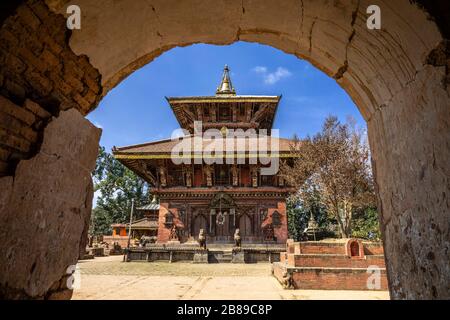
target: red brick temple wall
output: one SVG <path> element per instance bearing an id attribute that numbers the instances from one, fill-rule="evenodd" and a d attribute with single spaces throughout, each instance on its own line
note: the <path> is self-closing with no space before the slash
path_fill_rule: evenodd
<path id="1" fill-rule="evenodd" d="M 170 240 L 170 237 L 171 227 L 166 227 L 165 223 L 166 221 L 166 215 L 169 211 L 169 203 L 160 203 L 159 217 L 158 224 L 159 224 L 158 231 L 157 242 L 160 243 L 165 243 Z M 183 224 L 180 220 L 178 214 L 178 210 L 175 208 L 170 208 L 170 211 L 173 215 L 173 223 L 178 226 L 176 227 L 182 228 Z"/>
<path id="2" fill-rule="evenodd" d="M 281 201 L 277 203 L 277 208 L 269 208 L 268 211 L 268 218 L 264 223 L 263 225 L 266 225 L 268 223 L 272 223 L 272 216 L 275 211 L 277 211 L 280 215 L 281 225 L 278 227 L 274 227 L 274 234 L 277 240 L 277 243 L 286 243 L 286 242 L 288 238 L 287 215 L 286 208 L 286 203 L 285 201 Z"/>

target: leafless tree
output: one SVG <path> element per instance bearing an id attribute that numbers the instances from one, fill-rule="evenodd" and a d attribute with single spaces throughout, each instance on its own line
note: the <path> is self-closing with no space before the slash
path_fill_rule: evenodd
<path id="1" fill-rule="evenodd" d="M 300 197 L 305 197 L 307 202 L 308 191 L 314 186 L 321 193 L 321 200 L 326 208 L 329 215 L 334 217 L 338 223 L 341 236 L 346 238 L 351 236 L 351 228 L 352 214 L 356 209 L 373 204 L 375 199 L 370 162 L 370 153 L 365 133 L 357 128 L 353 119 L 349 119 L 345 124 L 341 124 L 335 116 L 329 116 L 324 122 L 322 131 L 312 137 L 308 137 L 301 140 L 296 137 L 290 147 L 296 158 L 290 163 L 283 163 L 281 167 L 282 173 L 287 181 L 292 185 L 298 188 Z"/>

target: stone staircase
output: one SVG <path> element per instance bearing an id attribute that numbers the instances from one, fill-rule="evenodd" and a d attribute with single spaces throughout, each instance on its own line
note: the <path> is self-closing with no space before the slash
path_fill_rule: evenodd
<path id="1" fill-rule="evenodd" d="M 208 262 L 211 263 L 231 263 L 232 261 L 232 250 L 217 250 L 213 249 L 208 251 Z"/>
<path id="2" fill-rule="evenodd" d="M 285 288 L 304 289 L 339 290 L 387 290 L 387 282 L 383 249 L 381 243 L 365 242 L 358 239 L 349 239 L 345 241 L 322 241 L 298 242 L 288 241 L 285 252 L 280 253 L 280 262 L 273 263 L 273 274 Z"/>

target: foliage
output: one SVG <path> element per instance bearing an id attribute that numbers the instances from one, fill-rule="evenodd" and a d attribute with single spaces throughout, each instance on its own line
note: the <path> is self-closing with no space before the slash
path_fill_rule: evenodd
<path id="1" fill-rule="evenodd" d="M 291 148 L 296 157 L 293 163 L 283 163 L 281 167 L 286 180 L 292 185 L 298 188 L 298 197 L 310 207 L 312 199 L 326 209 L 330 219 L 334 220 L 338 225 L 341 237 L 351 237 L 352 216 L 355 211 L 374 205 L 375 197 L 370 162 L 370 157 L 368 145 L 362 131 L 358 130 L 351 119 L 346 124 L 341 124 L 335 116 L 328 116 L 324 122 L 322 131 L 311 137 L 307 137 L 302 140 L 295 138 Z M 313 197 L 312 193 L 321 195 Z"/>
<path id="2" fill-rule="evenodd" d="M 361 239 L 377 240 L 381 240 L 381 234 L 379 224 L 379 220 L 378 213 L 376 209 L 377 208 L 369 207 L 362 211 L 355 214 L 352 225 L 352 237 L 363 238 Z"/>
<path id="3" fill-rule="evenodd" d="M 288 230 L 289 238 L 293 239 L 298 242 L 299 238 L 307 224 L 309 217 L 309 213 L 302 207 L 299 204 L 294 198 L 289 198 L 287 201 L 287 210 L 288 226 Z"/>
<path id="4" fill-rule="evenodd" d="M 136 208 L 148 202 L 149 196 L 149 187 L 147 183 L 133 172 L 124 166 L 109 153 L 105 151 L 105 147 L 100 147 L 95 169 L 93 170 L 94 189 L 99 195 L 97 201 L 96 206 L 93 210 L 93 234 L 103 234 L 112 232 L 110 226 L 113 223 L 128 223 L 131 210 L 131 200 L 134 199 Z M 134 219 L 140 218 L 138 211 L 134 211 Z"/>
<path id="5" fill-rule="evenodd" d="M 320 227 L 325 230 L 329 230 L 329 224 L 330 220 L 328 219 L 326 210 L 320 200 L 320 194 L 316 188 L 307 192 L 300 193 L 287 198 L 287 204 L 288 226 L 289 237 L 297 241 L 300 240 L 300 237 L 307 226 L 311 215 L 312 214 Z"/>

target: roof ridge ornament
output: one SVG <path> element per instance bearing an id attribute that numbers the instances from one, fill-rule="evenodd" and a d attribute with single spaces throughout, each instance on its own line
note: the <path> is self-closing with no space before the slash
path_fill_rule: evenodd
<path id="1" fill-rule="evenodd" d="M 231 81 L 229 74 L 229 70 L 228 65 L 225 65 L 223 71 L 222 79 L 220 84 L 216 91 L 216 95 L 236 95 L 236 93 Z"/>

